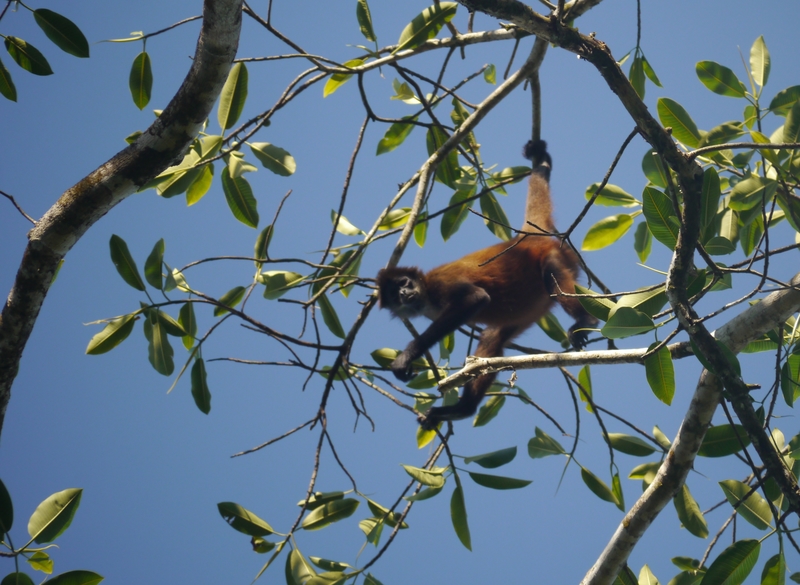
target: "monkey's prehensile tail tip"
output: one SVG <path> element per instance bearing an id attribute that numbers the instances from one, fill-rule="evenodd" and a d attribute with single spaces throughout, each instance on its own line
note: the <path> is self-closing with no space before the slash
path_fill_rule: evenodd
<path id="1" fill-rule="evenodd" d="M 523 156 L 533 162 L 534 166 L 538 166 L 544 162 L 550 163 L 551 159 L 547 151 L 547 145 L 545 141 L 541 140 L 530 140 L 525 146 L 523 150 Z"/>

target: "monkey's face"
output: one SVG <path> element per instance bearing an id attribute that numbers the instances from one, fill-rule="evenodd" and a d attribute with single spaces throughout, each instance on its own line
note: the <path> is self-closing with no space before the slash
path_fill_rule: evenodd
<path id="1" fill-rule="evenodd" d="M 407 274 L 402 274 L 386 280 L 380 288 L 380 298 L 382 307 L 387 308 L 395 315 L 402 318 L 411 318 L 422 314 L 425 302 L 425 295 L 424 290 L 419 280 Z"/>

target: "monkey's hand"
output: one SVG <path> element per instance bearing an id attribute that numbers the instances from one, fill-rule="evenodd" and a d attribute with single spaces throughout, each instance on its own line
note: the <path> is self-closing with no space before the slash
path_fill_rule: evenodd
<path id="1" fill-rule="evenodd" d="M 436 429 L 444 419 L 439 417 L 436 411 L 442 407 L 432 407 L 426 414 L 418 416 L 418 421 L 422 430 L 428 431 Z"/>
<path id="2" fill-rule="evenodd" d="M 404 351 L 398 355 L 392 363 L 390 367 L 395 376 L 400 380 L 406 382 L 412 379 L 414 375 L 412 364 L 413 359 L 411 354 L 407 351 Z"/>
<path id="3" fill-rule="evenodd" d="M 593 317 L 590 319 L 583 319 L 575 323 L 568 331 L 568 337 L 572 346 L 577 349 L 582 349 L 587 345 L 588 337 L 591 328 L 592 328 L 597 324 L 597 320 Z"/>

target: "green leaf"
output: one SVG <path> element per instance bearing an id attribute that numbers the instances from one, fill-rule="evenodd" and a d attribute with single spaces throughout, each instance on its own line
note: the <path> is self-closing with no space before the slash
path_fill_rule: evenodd
<path id="1" fill-rule="evenodd" d="M 445 468 L 425 469 L 410 466 L 406 465 L 402 465 L 405 471 L 415 480 L 424 485 L 434 488 L 439 488 L 443 487 L 445 483 L 444 472 Z"/>
<path id="2" fill-rule="evenodd" d="M 317 530 L 350 516 L 355 512 L 361 502 L 352 498 L 343 498 L 345 499 L 334 500 L 316 508 L 309 513 L 302 522 L 302 528 L 306 530 Z"/>
<path id="3" fill-rule="evenodd" d="M 699 61 L 696 66 L 696 73 L 701 82 L 711 91 L 720 95 L 740 98 L 745 96 L 746 92 L 746 88 L 731 69 L 712 61 Z"/>
<path id="4" fill-rule="evenodd" d="M 129 76 L 129 86 L 134 104 L 141 110 L 146 107 L 151 98 L 153 79 L 151 61 L 147 52 L 143 51 L 134 59 Z"/>
<path id="5" fill-rule="evenodd" d="M 398 122 L 392 124 L 388 129 L 378 144 L 376 154 L 377 155 L 392 151 L 404 142 L 415 126 L 415 124 Z M 416 116 L 407 116 L 401 119 L 408 120 L 416 120 Z"/>
<path id="6" fill-rule="evenodd" d="M 457 232 L 461 225 L 468 216 L 471 202 L 466 203 L 465 200 L 474 195 L 475 191 L 474 187 L 467 190 L 457 190 L 453 195 L 450 200 L 447 211 L 443 214 L 440 227 L 443 240 L 446 241 Z"/>
<path id="7" fill-rule="evenodd" d="M 467 549 L 471 551 L 471 538 L 469 529 L 465 504 L 462 486 L 458 485 L 454 490 L 451 499 L 450 506 L 451 518 L 454 529 L 460 541 Z"/>
<path id="8" fill-rule="evenodd" d="M 593 391 L 591 377 L 590 365 L 585 365 L 580 370 L 578 374 L 578 379 L 579 389 L 578 396 L 582 402 L 586 403 L 586 410 L 589 412 L 594 412 L 592 406 L 592 401 Z"/>
<path id="9" fill-rule="evenodd" d="M 309 560 L 315 565 L 327 571 L 343 571 L 349 568 L 353 568 L 348 563 L 341 562 L 325 559 L 319 557 L 309 556 Z"/>
<path id="10" fill-rule="evenodd" d="M 47 581 L 48 585 L 95 585 L 103 581 L 104 577 L 94 572 L 85 570 L 73 570 L 58 575 Z"/>
<path id="11" fill-rule="evenodd" d="M 648 287 L 640 291 L 622 295 L 620 299 L 617 303 L 617 307 L 631 307 L 651 317 L 659 312 L 667 302 L 666 291 L 663 285 L 659 285 L 655 288 Z"/>
<path id="12" fill-rule="evenodd" d="M 53 560 L 45 553 L 41 551 L 37 551 L 30 556 L 27 561 L 31 567 L 35 570 L 43 572 L 49 575 L 53 573 Z"/>
<path id="13" fill-rule="evenodd" d="M 182 305 L 179 314 L 178 322 L 181 327 L 187 334 L 182 337 L 183 346 L 187 349 L 191 349 L 194 344 L 194 340 L 197 334 L 197 323 L 193 307 L 193 303 L 187 302 Z"/>
<path id="14" fill-rule="evenodd" d="M 352 236 L 358 236 L 363 235 L 366 233 L 355 226 L 345 217 L 338 214 L 335 210 L 331 210 L 331 216 L 332 224 L 336 225 L 336 230 L 343 235 Z"/>
<path id="15" fill-rule="evenodd" d="M 27 574 L 19 572 L 12 572 L 7 575 L 0 581 L 0 585 L 34 585 L 33 581 Z"/>
<path id="16" fill-rule="evenodd" d="M 659 188 L 664 189 L 668 186 L 667 175 L 667 171 L 664 167 L 658 154 L 654 151 L 651 150 L 646 152 L 642 161 L 642 169 L 649 182 Z"/>
<path id="17" fill-rule="evenodd" d="M 517 446 L 507 448 L 480 455 L 465 458 L 464 461 L 467 464 L 474 462 L 482 467 L 490 469 L 496 468 L 506 464 L 513 460 L 517 453 Z"/>
<path id="18" fill-rule="evenodd" d="M 218 120 L 220 127 L 224 130 L 231 128 L 238 120 L 242 112 L 248 93 L 248 72 L 245 63 L 239 62 L 233 65 L 230 70 L 226 81 L 221 92 L 218 110 Z"/>
<path id="19" fill-rule="evenodd" d="M 25 70 L 33 74 L 41 76 L 51 75 L 53 72 L 46 59 L 41 52 L 32 45 L 17 37 L 11 36 L 6 36 L 4 43 L 7 51 L 15 62 Z"/>
<path id="20" fill-rule="evenodd" d="M 9 493 L 5 485 L 0 480 L 0 538 L 5 539 L 5 534 L 9 532 L 13 525 L 13 504 Z"/>
<path id="21" fill-rule="evenodd" d="M 290 289 L 300 284 L 303 280 L 304 276 L 298 273 L 287 271 L 266 271 L 259 274 L 259 280 L 266 285 L 264 293 L 264 298 L 271 300 L 277 299 L 285 294 Z"/>
<path id="22" fill-rule="evenodd" d="M 512 235 L 509 225 L 509 221 L 505 213 L 493 193 L 487 193 L 480 197 L 481 212 L 488 218 L 485 222 L 490 231 L 501 240 L 508 241 L 511 239 Z"/>
<path id="23" fill-rule="evenodd" d="M 635 456 L 646 456 L 653 453 L 657 450 L 650 444 L 637 437 L 621 433 L 608 433 L 607 439 L 611 447 L 616 450 L 623 453 Z"/>
<path id="24" fill-rule="evenodd" d="M 703 580 L 704 585 L 741 585 L 745 580 L 757 562 L 760 551 L 760 542 L 752 539 L 744 539 L 735 542 L 724 550 L 710 566 Z"/>
<path id="25" fill-rule="evenodd" d="M 653 321 L 649 316 L 635 309 L 628 307 L 620 307 L 610 318 L 601 330 L 602 335 L 610 339 L 616 339 L 628 337 L 640 334 L 651 330 L 655 328 Z"/>
<path id="26" fill-rule="evenodd" d="M 777 190 L 777 182 L 771 179 L 767 179 L 756 175 L 751 175 L 735 185 L 731 191 L 729 206 L 736 211 L 745 211 L 751 209 L 765 201 L 770 200 Z"/>
<path id="27" fill-rule="evenodd" d="M 118 345 L 130 335 L 134 325 L 136 313 L 132 313 L 117 318 L 107 323 L 103 330 L 93 336 L 88 345 L 86 350 L 86 354 L 93 355 L 99 355 L 109 351 Z"/>
<path id="28" fill-rule="evenodd" d="M 643 212 L 650 231 L 655 238 L 670 249 L 675 249 L 677 242 L 678 230 L 675 211 L 671 201 L 665 193 L 652 187 L 645 187 L 643 194 Z"/>
<path id="29" fill-rule="evenodd" d="M 254 258 L 267 259 L 268 255 L 268 250 L 274 231 L 274 225 L 268 225 L 260 232 L 254 246 Z M 263 266 L 263 262 L 255 261 L 256 268 L 259 269 Z"/>
<path id="30" fill-rule="evenodd" d="M 736 509 L 738 514 L 748 522 L 760 530 L 764 530 L 768 529 L 773 518 L 769 503 L 756 491 L 751 491 L 751 486 L 736 480 L 726 480 L 718 482 L 730 504 Z"/>
<path id="31" fill-rule="evenodd" d="M 7 69 L 4 64 L 0 60 L 0 93 L 8 100 L 16 102 L 17 100 L 17 92 L 9 71 Z"/>
<path id="32" fill-rule="evenodd" d="M 584 482 L 596 496 L 605 501 L 610 502 L 616 505 L 621 504 L 610 488 L 599 478 L 594 474 L 585 468 L 581 467 L 581 476 Z"/>
<path id="33" fill-rule="evenodd" d="M 645 76 L 641 57 L 637 54 L 634 58 L 629 71 L 629 78 L 630 82 L 640 99 L 644 99 L 645 93 Z"/>
<path id="34" fill-rule="evenodd" d="M 218 510 L 221 516 L 231 527 L 240 532 L 255 537 L 262 537 L 274 533 L 274 531 L 269 524 L 245 508 L 233 502 L 222 502 L 217 504 Z"/>
<path id="35" fill-rule="evenodd" d="M 397 46 L 394 50 L 393 54 L 403 50 L 412 49 L 435 37 L 444 25 L 454 18 L 458 4 L 451 2 L 441 2 L 425 9 L 408 24 L 401 33 Z"/>
<path id="36" fill-rule="evenodd" d="M 657 102 L 657 110 L 661 123 L 666 127 L 671 127 L 673 136 L 682 143 L 691 148 L 696 148 L 701 137 L 700 133 L 691 117 L 681 105 L 675 101 L 669 98 L 660 98 Z"/>
<path id="37" fill-rule="evenodd" d="M 765 86 L 768 80 L 771 67 L 771 59 L 763 35 L 757 38 L 753 44 L 750 51 L 750 68 L 754 81 L 761 87 Z"/>
<path id="38" fill-rule="evenodd" d="M 265 142 L 249 143 L 251 150 L 254 155 L 262 164 L 266 168 L 276 174 L 282 176 L 291 176 L 296 170 L 296 163 L 294 158 L 285 150 L 281 148 Z"/>
<path id="39" fill-rule="evenodd" d="M 336 312 L 330 301 L 326 295 L 321 295 L 317 300 L 324 322 L 332 334 L 340 338 L 344 339 L 346 335 Z"/>
<path id="40" fill-rule="evenodd" d="M 227 203 L 235 218 L 249 227 L 257 228 L 259 217 L 257 209 L 257 202 L 254 196 L 250 185 L 246 179 L 242 177 L 232 178 L 226 168 L 221 174 L 222 184 Z"/>
<path id="41" fill-rule="evenodd" d="M 441 160 L 436 168 L 435 174 L 436 180 L 455 190 L 458 188 L 457 182 L 461 175 L 458 164 L 457 152 L 454 148 Z M 432 126 L 426 134 L 426 144 L 428 155 L 430 156 L 445 144 L 449 137 L 439 126 Z"/>
<path id="42" fill-rule="evenodd" d="M 641 204 L 635 198 L 620 187 L 612 184 L 606 184 L 595 199 L 595 204 L 607 206 L 612 206 L 633 207 Z M 592 198 L 600 185 L 600 183 L 594 183 L 585 190 L 585 197 L 587 201 Z"/>
<path id="43" fill-rule="evenodd" d="M 653 480 L 661 465 L 660 461 L 655 462 L 650 462 L 641 464 L 634 467 L 629 474 L 629 479 L 641 479 L 645 481 L 645 483 L 649 485 Z"/>
<path id="44" fill-rule="evenodd" d="M 308 500 L 308 502 L 304 499 L 296 503 L 301 508 L 304 504 L 307 510 L 312 510 L 325 504 L 331 501 L 344 499 L 345 492 L 341 491 L 331 491 L 329 492 L 314 492 Z"/>
<path id="45" fill-rule="evenodd" d="M 52 542 L 69 527 L 80 504 L 82 489 L 78 488 L 70 488 L 51 495 L 39 504 L 29 520 L 27 529 L 30 536 L 38 544 Z"/>
<path id="46" fill-rule="evenodd" d="M 593 251 L 601 249 L 614 243 L 620 239 L 630 228 L 633 224 L 634 215 L 628 214 L 617 214 L 619 215 L 610 216 L 603 219 L 596 223 L 588 229 L 581 246 L 582 251 Z"/>
<path id="47" fill-rule="evenodd" d="M 646 221 L 645 221 L 638 224 L 634 234 L 634 249 L 641 263 L 645 263 L 650 254 L 652 246 L 652 235 L 649 229 Z"/>
<path id="48" fill-rule="evenodd" d="M 708 429 L 698 452 L 698 456 L 709 457 L 724 457 L 738 452 L 744 447 L 750 444 L 750 440 L 743 426 L 739 425 L 721 424 Z"/>
<path id="49" fill-rule="evenodd" d="M 645 564 L 642 568 L 639 574 L 638 581 L 638 585 L 660 585 L 658 580 L 653 573 L 649 566 Z"/>
<path id="50" fill-rule="evenodd" d="M 736 121 L 729 121 L 714 127 L 705 134 L 698 143 L 698 147 L 723 144 L 741 136 L 745 133 L 742 122 Z M 720 153 L 709 153 L 704 156 L 715 157 Z"/>
<path id="51" fill-rule="evenodd" d="M 684 484 L 672 500 L 675 507 L 678 517 L 682 524 L 691 534 L 700 538 L 706 538 L 708 535 L 708 527 L 703 515 L 697 503 L 692 496 L 688 487 Z"/>
<path id="52" fill-rule="evenodd" d="M 786 116 L 791 108 L 800 98 L 800 85 L 795 85 L 782 90 L 777 93 L 770 103 L 769 110 L 780 116 Z"/>
<path id="53" fill-rule="evenodd" d="M 491 396 L 480 408 L 473 421 L 473 427 L 478 427 L 486 425 L 494 418 L 495 418 L 504 405 L 506 396 Z"/>
<path id="54" fill-rule="evenodd" d="M 639 585 L 638 579 L 631 569 L 626 565 L 624 565 L 619 573 L 611 585 Z"/>
<path id="55" fill-rule="evenodd" d="M 783 365 L 781 369 L 781 388 L 786 404 L 791 407 L 800 395 L 800 355 L 794 354 L 789 356 L 787 360 Z"/>
<path id="56" fill-rule="evenodd" d="M 717 346 L 736 375 L 741 375 L 741 367 L 737 358 L 723 342 L 719 340 L 714 340 Z M 716 373 L 713 368 L 710 362 L 709 363 L 692 340 L 690 338 L 690 346 L 695 356 L 706 369 L 713 373 Z"/>
<path id="57" fill-rule="evenodd" d="M 146 317 L 143 328 L 145 336 L 148 341 L 148 359 L 155 370 L 163 375 L 171 375 L 174 370 L 174 363 L 173 358 L 174 352 L 168 339 L 166 329 L 159 318 L 157 309 L 150 309 L 145 311 Z"/>
<path id="58" fill-rule="evenodd" d="M 489 488 L 498 490 L 519 489 L 527 486 L 531 484 L 533 480 L 524 480 L 513 478 L 485 474 L 472 472 L 468 472 L 472 480 L 479 485 Z"/>
<path id="59" fill-rule="evenodd" d="M 286 581 L 287 585 L 306 585 L 310 579 L 317 575 L 314 569 L 296 548 L 293 548 L 287 557 L 285 572 Z"/>
<path id="60" fill-rule="evenodd" d="M 394 209 L 385 216 L 382 222 L 379 226 L 379 230 L 387 230 L 396 228 L 404 225 L 407 223 L 410 213 L 411 208 L 404 208 Z"/>
<path id="61" fill-rule="evenodd" d="M 207 375 L 203 358 L 196 359 L 191 371 L 191 390 L 192 396 L 198 409 L 205 414 L 209 414 L 211 407 L 211 395 L 210 390 L 207 384 Z"/>
<path id="62" fill-rule="evenodd" d="M 721 194 L 721 190 L 719 176 L 716 170 L 712 167 L 708 167 L 704 172 L 701 194 L 701 205 L 700 226 L 703 233 L 703 242 L 709 241 L 715 234 L 713 229 L 719 206 L 719 201 Z"/>
<path id="63" fill-rule="evenodd" d="M 578 297 L 579 301 L 586 311 L 602 321 L 607 321 L 612 310 L 616 310 L 616 304 L 609 299 L 600 297 L 586 296 Z M 592 291 L 576 284 L 575 289 L 576 293 L 582 295 L 594 295 Z"/>
<path id="64" fill-rule="evenodd" d="M 791 143 L 800 141 L 800 100 L 798 100 L 789 111 L 783 129 L 783 142 L 787 143 Z"/>
<path id="65" fill-rule="evenodd" d="M 43 30 L 45 34 L 54 44 L 67 53 L 80 58 L 89 58 L 89 46 L 85 37 L 81 31 L 72 21 L 57 13 L 47 9 L 37 9 L 33 11 L 34 18 L 38 26 Z"/>
<path id="66" fill-rule="evenodd" d="M 205 164 L 199 171 L 186 191 L 186 196 L 187 206 L 195 205 L 209 190 L 213 182 L 214 168 L 214 164 Z"/>
<path id="67" fill-rule="evenodd" d="M 224 293 L 218 300 L 221 306 L 216 306 L 214 310 L 214 316 L 220 316 L 228 312 L 230 308 L 235 308 L 242 300 L 246 291 L 246 288 L 242 286 L 237 286 Z"/>
<path id="68" fill-rule="evenodd" d="M 353 74 L 343 73 L 335 73 L 327 80 L 323 88 L 323 98 L 327 97 L 333 93 L 351 78 Z M 364 63 L 365 59 L 353 59 L 345 62 L 343 66 L 347 68 L 352 68 L 360 66 Z"/>
<path id="69" fill-rule="evenodd" d="M 664 346 L 654 353 L 648 356 L 645 360 L 646 377 L 649 385 L 655 396 L 665 404 L 670 405 L 674 396 L 675 390 L 675 379 L 674 368 L 670 352 L 668 348 Z M 647 350 L 652 351 L 658 344 L 653 342 Z"/>
<path id="70" fill-rule="evenodd" d="M 554 455 L 565 454 L 566 452 L 558 442 L 543 431 L 539 427 L 535 427 L 535 437 L 528 442 L 528 453 L 530 457 L 534 459 Z"/>
<path id="71" fill-rule="evenodd" d="M 494 64 L 489 64 L 484 71 L 483 76 L 485 81 L 489 84 L 496 85 L 496 68 Z"/>
<path id="72" fill-rule="evenodd" d="M 356 14 L 360 30 L 363 36 L 369 41 L 376 42 L 377 40 L 373 27 L 371 15 L 367 0 L 357 0 Z"/>
<path id="73" fill-rule="evenodd" d="M 118 272 L 125 282 L 137 290 L 142 291 L 146 291 L 145 286 L 137 267 L 130 253 L 126 242 L 120 237 L 116 235 L 112 235 L 109 242 L 111 258 Z"/>
<path id="74" fill-rule="evenodd" d="M 163 258 L 165 247 L 164 239 L 162 237 L 155 245 L 147 259 L 144 266 L 144 272 L 145 278 L 150 285 L 159 290 L 163 288 L 162 270 Z"/>
<path id="75" fill-rule="evenodd" d="M 783 552 L 780 552 L 769 559 L 766 562 L 763 568 L 761 578 L 761 585 L 785 585 L 786 579 L 786 573 L 787 569 L 785 559 Z"/>
<path id="76" fill-rule="evenodd" d="M 367 498 L 367 503 L 370 510 L 376 518 L 384 522 L 389 526 L 393 528 L 398 524 L 401 514 L 396 512 L 390 512 L 389 509 Z M 407 529 L 409 524 L 403 522 L 400 526 L 401 529 Z"/>
<path id="77" fill-rule="evenodd" d="M 642 61 L 643 69 L 648 79 L 658 87 L 662 87 L 662 84 L 656 74 L 646 57 L 642 53 Z"/>

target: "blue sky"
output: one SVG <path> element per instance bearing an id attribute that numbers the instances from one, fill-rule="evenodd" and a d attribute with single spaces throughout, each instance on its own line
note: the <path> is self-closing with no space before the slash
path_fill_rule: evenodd
<path id="1" fill-rule="evenodd" d="M 186 378 L 168 395 L 172 381 L 150 368 L 140 327 L 116 350 L 102 356 L 85 356 L 86 344 L 99 327 L 84 324 L 135 310 L 141 297 L 118 277 L 108 255 L 109 236 L 123 236 L 140 267 L 158 238 L 166 239 L 166 262 L 177 267 L 207 256 L 251 254 L 257 232 L 239 224 L 228 211 L 218 181 L 202 201 L 187 209 L 181 197 L 166 200 L 149 191 L 130 197 L 101 220 L 71 251 L 45 303 L 23 359 L 3 428 L 0 474 L 15 503 L 14 543 L 21 544 L 28 515 L 44 497 L 68 487 L 84 487 L 82 507 L 55 552 L 56 571 L 90 568 L 115 583 L 159 582 L 250 583 L 265 559 L 250 552 L 247 539 L 224 525 L 215 503 L 234 500 L 258 514 L 279 531 L 289 528 L 308 484 L 317 433 L 304 431 L 253 455 L 233 459 L 229 456 L 281 434 L 313 416 L 324 383 L 317 377 L 301 392 L 304 375 L 287 368 L 208 363 L 213 408 L 207 417 L 194 408 Z M 129 66 L 142 45 L 98 43 L 136 30 L 153 31 L 200 12 L 201 2 L 41 2 L 78 23 L 91 43 L 92 58 L 78 61 L 49 45 L 24 8 L 0 20 L 0 32 L 26 39 L 45 52 L 56 74 L 45 78 L 29 76 L 2 54 L 20 95 L 17 103 L 0 100 L 0 189 L 13 195 L 31 216 L 40 217 L 60 194 L 124 146 L 124 136 L 151 123 L 154 109 L 164 108 L 188 70 L 200 24 L 195 22 L 148 41 L 156 78 L 151 103 L 141 113 L 132 103 L 127 85 Z M 417 505 L 409 519 L 412 529 L 402 534 L 372 572 L 386 585 L 405 583 L 435 575 L 445 582 L 530 580 L 537 583 L 578 582 L 622 519 L 619 510 L 594 498 L 571 466 L 559 489 L 563 459 L 530 460 L 524 450 L 536 426 L 558 433 L 542 416 L 508 405 L 495 423 L 479 430 L 460 422 L 452 447 L 459 454 L 472 455 L 516 445 L 520 455 L 500 474 L 535 480 L 528 488 L 504 493 L 466 485 L 473 553 L 461 547 L 449 523 L 449 493 Z M 667 95 L 685 106 L 703 129 L 740 117 L 745 102 L 712 94 L 695 78 L 695 62 L 708 59 L 730 66 L 742 78 L 751 43 L 763 34 L 773 59 L 766 97 L 797 83 L 794 2 L 681 2 L 642 2 L 642 48 L 665 87 L 647 86 L 647 105 L 655 112 L 655 99 Z M 277 227 L 272 253 L 315 260 L 328 238 L 331 208 L 337 206 L 347 165 L 363 116 L 354 82 L 326 99 L 317 85 L 279 113 L 259 138 L 285 148 L 298 160 L 297 174 L 285 179 L 262 169 L 250 175 L 264 227 L 287 190 L 292 190 Z M 558 225 L 566 226 L 582 206 L 585 187 L 601 179 L 633 124 L 592 66 L 551 48 L 541 71 L 545 137 L 554 159 L 553 187 Z M 345 392 L 334 392 L 327 412 L 337 449 L 364 494 L 384 504 L 392 503 L 407 479 L 399 464 L 421 465 L 429 451 L 415 448 L 415 420 L 375 394 L 364 395 L 376 428 L 355 419 Z M 679 385 L 672 408 L 658 402 L 647 387 L 641 368 L 593 368 L 595 397 L 648 431 L 656 424 L 673 438 L 701 368 L 695 361 L 676 363 Z M 399 150 L 376 157 L 373 150 L 386 128 L 373 123 L 368 129 L 344 215 L 363 229 L 424 160 L 423 132 L 415 131 Z M 352 45 L 364 44 L 355 20 L 355 2 L 300 1 L 275 3 L 273 24 L 308 51 L 344 61 L 359 53 Z M 519 153 L 529 128 L 529 95 L 519 90 L 485 120 L 478 132 L 484 161 L 504 167 L 524 163 Z M 680 530 L 674 511 L 667 508 L 635 552 L 631 564 L 636 572 L 647 562 L 664 584 L 676 573 L 669 556 L 701 556 L 706 544 Z M 636 5 L 632 0 L 607 0 L 577 23 L 582 33 L 595 32 L 619 58 L 635 45 Z M 373 553 L 357 554 L 363 538 L 356 522 L 366 514 L 364 504 L 355 516 L 323 531 L 298 535 L 302 553 L 362 565 Z M 445 244 L 433 225 L 425 249 L 409 246 L 403 262 L 428 268 L 495 241 L 474 216 Z M 586 255 L 591 267 L 616 291 L 655 283 L 659 278 L 636 264 L 631 232 L 614 248 Z M 280 345 L 228 322 L 204 350 L 204 356 L 283 361 L 290 357 Z M 267 109 L 302 65 L 282 62 L 250 64 L 250 92 L 243 119 Z M 0 199 L 0 291 L 10 289 L 30 225 Z M 571 429 L 572 402 L 556 372 L 522 372 L 517 384 Z M 252 263 L 211 263 L 186 274 L 193 286 L 216 295 L 252 279 Z M 380 46 L 395 43 L 402 29 L 428 2 L 374 2 L 370 3 Z M 384 313 L 373 312 L 353 353 L 365 363 L 372 348 L 405 346 L 409 334 Z M 716 481 L 745 473 L 721 460 L 702 460 L 688 482 L 703 510 L 723 498 Z M 447 80 L 451 85 L 487 61 L 504 70 L 512 45 L 468 48 L 465 63 L 455 57 Z M 595 422 L 584 416 L 579 461 L 606 478 L 609 461 Z M 639 165 L 646 145 L 635 138 L 611 181 L 638 197 L 644 184 Z M 239 57 L 287 53 L 284 46 L 245 18 Z M 274 328 L 297 334 L 301 323 L 288 306 L 253 298 L 252 311 Z M 389 100 L 393 70 L 369 78 L 370 102 L 385 116 L 407 115 L 409 107 Z M 327 451 L 318 482 L 320 491 L 350 488 Z M 392 238 L 370 249 L 360 273 L 372 275 L 387 261 Z M 770 383 L 770 361 L 744 356 L 748 382 Z M 516 184 L 502 202 L 513 224 L 522 210 L 525 187 Z M 519 339 L 525 346 L 558 349 L 536 328 Z M 333 298 L 345 327 L 352 323 L 360 305 Z M 773 264 L 774 274 L 786 278 L 797 270 L 796 254 Z M 474 80 L 464 93 L 470 101 L 479 102 L 493 88 Z M 665 271 L 669 254 L 655 243 L 649 266 Z M 592 223 L 619 210 L 598 208 L 581 224 L 578 241 Z M 639 482 L 622 479 L 628 506 L 640 493 Z M 791 244 L 793 235 L 785 228 L 775 231 L 773 246 Z M 283 582 L 282 562 L 262 578 L 265 583 Z M 642 459 L 618 456 L 622 477 Z M 720 510 L 707 517 L 712 535 L 728 512 Z M 791 416 L 779 425 L 789 438 L 799 431 Z M 441 206 L 451 195 L 439 184 L 432 198 Z M 476 29 L 496 27 L 490 18 L 477 18 Z M 771 539 L 762 552 L 762 562 L 777 550 Z M 464 31 L 467 14 L 460 7 L 455 22 Z M 633 348 L 651 341 L 634 338 L 620 345 Z M 762 535 L 740 522 L 738 534 Z M 800 570 L 800 558 L 789 555 L 789 569 Z M 533 41 L 522 41 L 517 65 Z M 4 559 L 0 571 L 11 572 L 12 563 Z M 422 69 L 436 72 L 440 58 Z M 252 5 L 263 14 L 266 2 Z"/>

